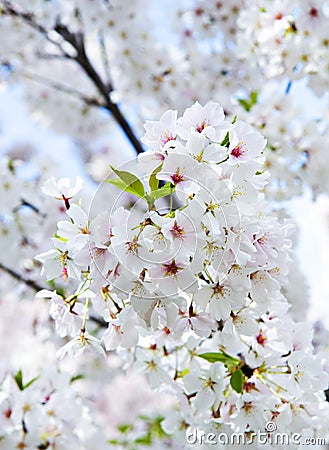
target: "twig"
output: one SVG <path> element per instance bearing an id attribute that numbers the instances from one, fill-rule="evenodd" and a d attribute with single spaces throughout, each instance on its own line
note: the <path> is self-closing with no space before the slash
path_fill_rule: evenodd
<path id="1" fill-rule="evenodd" d="M 112 102 L 109 96 L 113 86 L 107 86 L 102 80 L 91 63 L 86 52 L 83 33 L 79 32 L 75 33 L 70 32 L 66 26 L 59 23 L 55 26 L 55 31 L 60 35 L 76 50 L 77 54 L 73 59 L 77 62 L 97 88 L 105 101 L 104 107 L 110 111 L 132 144 L 138 154 L 143 153 L 144 150 L 140 142 L 135 135 L 126 119 L 120 110 L 117 104 Z"/>
<path id="2" fill-rule="evenodd" d="M 22 283 L 36 292 L 46 288 L 40 285 L 36 282 L 32 280 L 24 278 L 23 276 L 14 270 L 5 266 L 1 263 L 0 264 L 0 269 L 8 274 L 13 278 Z"/>
<path id="3" fill-rule="evenodd" d="M 34 15 L 31 13 L 19 10 L 14 6 L 13 6 L 11 2 L 7 0 L 3 0 L 3 5 L 5 9 L 2 12 L 8 15 L 20 18 L 21 19 L 34 29 L 44 36 L 46 40 L 47 40 L 60 49 L 63 57 L 71 58 L 71 56 L 65 51 L 61 45 L 61 43 L 57 42 L 49 36 L 47 29 L 35 21 Z"/>
<path id="4" fill-rule="evenodd" d="M 65 85 L 61 83 L 55 82 L 47 78 L 36 74 L 25 72 L 25 77 L 29 79 L 40 83 L 46 86 L 59 91 L 70 95 L 78 99 L 88 105 L 92 106 L 101 107 L 105 107 L 105 105 L 101 103 L 98 99 L 91 97 L 87 97 L 79 91 Z"/>
<path id="5" fill-rule="evenodd" d="M 91 320 L 100 326 L 106 328 L 108 327 L 108 323 L 103 319 L 98 317 L 92 316 L 91 317 L 90 315 L 89 320 Z"/>
<path id="6" fill-rule="evenodd" d="M 98 40 L 100 48 L 102 60 L 103 60 L 103 64 L 109 90 L 112 91 L 113 89 L 112 81 L 111 80 L 110 65 L 106 49 L 106 47 L 103 32 L 99 30 L 98 36 Z"/>
<path id="7" fill-rule="evenodd" d="M 43 218 L 44 218 L 48 215 L 45 213 L 41 212 L 39 208 L 23 198 L 21 198 L 21 205 L 18 207 L 25 206 L 29 208 L 37 214 L 41 216 Z"/>
<path id="8" fill-rule="evenodd" d="M 83 70 L 99 91 L 104 100 L 104 107 L 110 112 L 123 131 L 138 154 L 143 153 L 144 150 L 141 143 L 137 137 L 123 114 L 117 104 L 112 102 L 110 98 L 110 94 L 113 89 L 111 83 L 104 83 L 100 76 L 91 63 L 85 49 L 84 36 L 82 32 L 72 33 L 64 24 L 57 23 L 53 30 L 60 36 L 76 51 L 76 55 L 70 55 L 64 50 L 60 42 L 57 42 L 49 36 L 48 30 L 36 22 L 32 13 L 18 10 L 10 1 L 4 0 L 2 3 L 4 8 L 3 13 L 20 18 L 30 26 L 40 33 L 50 42 L 59 48 L 63 57 L 75 61 Z"/>

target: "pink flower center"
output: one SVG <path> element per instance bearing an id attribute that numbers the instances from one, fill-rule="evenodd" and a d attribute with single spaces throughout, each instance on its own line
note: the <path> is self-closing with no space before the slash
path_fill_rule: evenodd
<path id="1" fill-rule="evenodd" d="M 195 129 L 197 132 L 201 133 L 206 127 L 207 126 L 210 124 L 208 123 L 204 120 L 201 124 L 199 123 L 196 124 Z"/>
<path id="2" fill-rule="evenodd" d="M 239 158 L 244 155 L 245 152 L 243 144 L 239 144 L 231 151 L 231 155 L 236 158 Z"/>
<path id="3" fill-rule="evenodd" d="M 174 224 L 170 231 L 174 238 L 183 238 L 185 237 L 185 233 L 184 228 L 183 228 L 178 225 L 176 220 L 175 219 Z"/>
<path id="4" fill-rule="evenodd" d="M 141 246 L 138 243 L 138 242 L 137 238 L 134 238 L 133 241 L 129 241 L 125 243 L 127 250 L 127 254 L 129 253 L 138 254 L 138 248 Z"/>
<path id="5" fill-rule="evenodd" d="M 175 185 L 185 180 L 182 173 L 180 173 L 180 169 L 178 167 L 176 171 L 172 176 L 171 174 L 171 179 L 173 183 Z"/>
<path id="6" fill-rule="evenodd" d="M 313 16 L 313 18 L 318 16 L 318 12 L 317 8 L 313 7 L 312 7 L 309 12 L 309 14 L 312 18 Z"/>
<path id="7" fill-rule="evenodd" d="M 257 240 L 258 244 L 263 245 L 265 245 L 267 242 L 267 237 L 265 236 L 263 236 L 258 239 Z"/>
<path id="8" fill-rule="evenodd" d="M 164 133 L 160 139 L 160 141 L 163 147 L 166 143 L 172 140 L 175 140 L 176 138 L 176 136 L 174 136 L 170 133 L 166 131 L 165 133 L 164 131 Z"/>
<path id="9" fill-rule="evenodd" d="M 66 280 L 67 282 L 68 276 L 68 272 L 66 267 L 63 267 L 61 274 L 61 275 L 65 282 Z"/>
<path id="10" fill-rule="evenodd" d="M 174 259 L 173 261 L 167 264 L 163 264 L 163 266 L 165 270 L 164 275 L 167 276 L 174 276 L 181 270 L 184 268 L 178 266 L 175 261 Z"/>
<path id="11" fill-rule="evenodd" d="M 261 331 L 258 336 L 256 338 L 257 343 L 260 345 L 264 346 L 267 340 L 266 336 L 263 335 Z"/>
<path id="12" fill-rule="evenodd" d="M 214 296 L 218 297 L 220 295 L 222 297 L 224 297 L 224 286 L 217 283 L 216 285 L 212 287 L 213 292 L 212 297 Z"/>

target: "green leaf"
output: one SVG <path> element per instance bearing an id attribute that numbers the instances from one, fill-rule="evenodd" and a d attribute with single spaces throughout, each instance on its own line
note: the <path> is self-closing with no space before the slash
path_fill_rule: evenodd
<path id="1" fill-rule="evenodd" d="M 228 148 L 230 144 L 229 137 L 229 132 L 227 132 L 223 140 L 220 144 L 220 145 L 225 147 Z"/>
<path id="2" fill-rule="evenodd" d="M 119 432 L 123 434 L 124 434 L 132 430 L 133 428 L 134 427 L 130 424 L 122 424 L 117 427 Z"/>
<path id="3" fill-rule="evenodd" d="M 15 174 L 15 167 L 13 159 L 9 159 L 8 162 L 8 168 L 12 174 Z"/>
<path id="4" fill-rule="evenodd" d="M 209 353 L 205 353 L 198 355 L 198 356 L 206 360 L 211 363 L 221 362 L 222 363 L 227 367 L 229 371 L 231 371 L 240 364 L 240 360 L 229 355 L 224 352 L 217 353 L 215 352 L 207 352 Z"/>
<path id="5" fill-rule="evenodd" d="M 251 91 L 250 97 L 250 101 L 251 105 L 252 106 L 256 104 L 258 100 L 258 92 L 256 91 Z"/>
<path id="6" fill-rule="evenodd" d="M 152 192 L 158 189 L 159 185 L 159 181 L 156 177 L 156 174 L 159 173 L 162 168 L 163 164 L 162 162 L 158 167 L 155 168 L 150 176 L 149 181 L 149 185 L 151 189 L 151 193 Z"/>
<path id="7" fill-rule="evenodd" d="M 73 376 L 72 376 L 70 380 L 70 383 L 72 383 L 78 380 L 83 379 L 86 377 L 82 374 L 78 374 Z"/>
<path id="8" fill-rule="evenodd" d="M 123 181 L 119 178 L 114 178 L 116 179 L 111 179 L 105 180 L 109 183 L 115 186 L 120 189 L 120 190 L 125 191 L 134 195 L 136 195 L 139 197 L 141 196 L 137 193 L 136 192 L 133 187 L 128 185 Z"/>
<path id="9" fill-rule="evenodd" d="M 189 369 L 187 368 L 185 368 L 185 369 L 181 371 L 177 371 L 176 376 L 178 378 L 182 378 L 189 373 Z"/>
<path id="10" fill-rule="evenodd" d="M 32 379 L 27 383 L 23 386 L 23 389 L 25 389 L 32 385 L 39 377 L 37 377 L 39 376 L 35 377 Z"/>
<path id="11" fill-rule="evenodd" d="M 154 195 L 155 199 L 158 199 L 169 195 L 175 191 L 175 187 L 172 186 L 170 182 L 168 182 L 160 188 L 152 192 L 152 195 Z"/>
<path id="12" fill-rule="evenodd" d="M 141 198 L 143 198 L 145 194 L 143 183 L 139 180 L 137 176 L 129 172 L 117 170 L 111 166 L 111 168 L 120 179 L 113 179 L 105 180 L 108 182 L 123 190 L 134 194 Z"/>
<path id="13" fill-rule="evenodd" d="M 57 232 L 55 232 L 54 235 L 54 237 L 58 240 L 62 242 L 68 242 L 68 239 L 62 237 L 57 234 Z"/>
<path id="14" fill-rule="evenodd" d="M 21 370 L 20 370 L 14 375 L 14 379 L 19 389 L 19 390 L 23 391 L 24 390 L 34 383 L 39 377 L 35 377 L 29 381 L 29 382 L 24 385 L 23 382 L 23 375 Z"/>
<path id="15" fill-rule="evenodd" d="M 149 431 L 147 434 L 138 438 L 136 438 L 134 442 L 137 444 L 145 445 L 150 446 L 152 443 L 152 433 Z"/>
<path id="16" fill-rule="evenodd" d="M 257 103 L 258 99 L 258 92 L 256 91 L 251 91 L 250 96 L 249 94 L 249 99 L 238 99 L 238 101 L 243 108 L 248 112 L 252 109 L 253 106 Z"/>
<path id="17" fill-rule="evenodd" d="M 232 373 L 230 380 L 230 384 L 234 390 L 238 393 L 242 393 L 243 388 L 244 378 L 243 373 L 241 369 L 238 369 Z"/>
<path id="18" fill-rule="evenodd" d="M 20 370 L 15 374 L 14 378 L 19 389 L 22 391 L 24 390 L 23 380 L 22 371 Z"/>

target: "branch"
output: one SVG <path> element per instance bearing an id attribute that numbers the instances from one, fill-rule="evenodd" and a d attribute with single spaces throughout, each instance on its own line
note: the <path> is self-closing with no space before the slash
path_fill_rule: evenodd
<path id="1" fill-rule="evenodd" d="M 94 322 L 98 325 L 103 328 L 107 328 L 108 327 L 108 323 L 103 319 L 98 317 L 92 316 L 90 316 L 89 319 L 90 320 Z"/>
<path id="2" fill-rule="evenodd" d="M 102 57 L 104 69 L 108 84 L 110 89 L 113 90 L 111 79 L 110 66 L 110 65 L 106 49 L 106 47 L 103 32 L 99 30 L 98 36 L 98 40 Z"/>
<path id="3" fill-rule="evenodd" d="M 50 37 L 46 28 L 35 21 L 34 15 L 32 13 L 19 10 L 9 0 L 5 0 L 2 2 L 4 10 L 0 10 L 0 12 L 8 15 L 20 18 L 32 28 L 34 29 L 44 36 L 46 40 L 50 42 L 60 49 L 62 56 L 68 58 L 72 57 L 64 50 L 59 42 L 57 42 Z"/>
<path id="4" fill-rule="evenodd" d="M 55 31 L 60 35 L 76 50 L 77 54 L 73 59 L 77 62 L 97 88 L 105 102 L 105 108 L 111 113 L 126 135 L 138 154 L 143 153 L 144 150 L 140 142 L 135 135 L 129 124 L 117 105 L 111 101 L 110 96 L 112 89 L 112 85 L 106 85 L 102 80 L 91 63 L 86 52 L 84 42 L 84 38 L 82 32 L 74 33 L 70 32 L 66 26 L 59 23 L 55 26 Z"/>
<path id="5" fill-rule="evenodd" d="M 28 287 L 36 292 L 46 288 L 40 285 L 36 282 L 25 278 L 20 274 L 12 269 L 9 268 L 0 263 L 0 270 L 2 270 L 6 273 L 10 275 L 11 277 L 24 284 Z"/>
<path id="6" fill-rule="evenodd" d="M 55 82 L 45 77 L 36 74 L 25 72 L 25 77 L 29 79 L 61 92 L 65 93 L 74 97 L 85 103 L 86 105 L 91 106 L 102 107 L 106 106 L 95 98 L 86 96 L 79 91 L 71 88 L 61 83 Z"/>
<path id="7" fill-rule="evenodd" d="M 32 13 L 19 10 L 8 0 L 2 2 L 4 8 L 2 12 L 6 14 L 20 18 L 26 23 L 41 34 L 50 42 L 59 48 L 63 57 L 73 60 L 79 65 L 98 90 L 104 100 L 104 106 L 112 115 L 121 128 L 138 154 L 145 152 L 142 145 L 116 103 L 113 103 L 110 98 L 110 94 L 113 88 L 110 82 L 105 84 L 91 63 L 85 49 L 83 32 L 72 33 L 64 24 L 57 23 L 54 29 L 64 40 L 70 44 L 77 54 L 73 55 L 68 54 L 63 48 L 61 44 L 50 37 L 46 28 L 36 22 Z"/>

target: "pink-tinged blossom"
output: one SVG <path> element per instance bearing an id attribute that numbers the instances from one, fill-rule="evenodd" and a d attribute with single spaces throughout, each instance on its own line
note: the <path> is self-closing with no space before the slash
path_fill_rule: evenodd
<path id="1" fill-rule="evenodd" d="M 229 132 L 229 143 L 228 154 L 229 156 L 227 164 L 235 164 L 253 162 L 261 156 L 266 144 L 266 139 L 256 130 L 242 121 L 237 121 L 232 127 Z"/>
<path id="2" fill-rule="evenodd" d="M 204 106 L 195 104 L 176 120 L 176 113 L 170 111 L 157 122 L 147 123 L 145 139 L 152 147 L 137 169 L 147 195 L 128 208 L 118 207 L 89 219 L 82 206 L 72 205 L 68 212 L 70 220 L 59 222 L 53 249 L 38 256 L 48 279 L 73 279 L 81 282 L 77 291 L 65 298 L 54 292 L 44 292 L 39 295 L 50 297 L 50 312 L 56 323 L 57 332 L 62 336 L 70 334 L 74 339 L 59 350 L 59 356 L 81 354 L 88 348 L 104 353 L 103 347 L 123 358 L 124 365 L 145 373 L 152 388 L 167 388 L 184 407 L 177 410 L 183 430 L 194 425 L 207 432 L 219 426 L 226 430 L 246 432 L 263 429 L 270 419 L 292 432 L 306 426 L 307 420 L 303 408 L 307 409 L 313 430 L 322 430 L 328 408 L 322 395 L 327 383 L 328 358 L 313 355 L 312 334 L 294 321 L 282 287 L 286 286 L 291 262 L 291 224 L 271 216 L 263 191 L 267 181 L 263 152 L 266 141 L 258 132 L 242 121 L 226 122 L 221 106 L 212 102 Z M 92 319 L 95 338 L 87 335 Z M 96 326 L 104 320 L 106 328 Z M 168 418 L 168 429 L 174 427 Z"/>
<path id="3" fill-rule="evenodd" d="M 215 141 L 224 130 L 228 128 L 228 124 L 224 122 L 225 118 L 223 108 L 218 103 L 212 102 L 208 102 L 204 107 L 197 102 L 191 107 L 186 110 L 182 117 L 178 119 L 177 126 L 178 135 L 183 139 L 188 140 L 192 133 L 195 132 L 201 133 Z"/>
<path id="4" fill-rule="evenodd" d="M 161 117 L 159 121 L 146 121 L 144 127 L 146 131 L 144 136 L 141 138 L 142 142 L 156 151 L 158 150 L 162 150 L 168 142 L 175 140 L 177 136 L 176 128 L 177 116 L 177 111 L 169 110 L 164 113 Z"/>
<path id="5" fill-rule="evenodd" d="M 196 164 L 188 158 L 181 158 L 176 154 L 169 154 L 165 160 L 161 170 L 157 175 L 157 179 L 162 180 L 166 182 L 170 182 L 174 187 L 176 192 L 181 194 L 181 197 L 187 196 L 195 194 L 199 191 L 199 187 L 197 182 L 195 181 L 196 175 L 198 169 Z"/>

